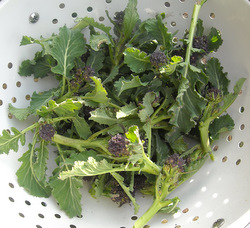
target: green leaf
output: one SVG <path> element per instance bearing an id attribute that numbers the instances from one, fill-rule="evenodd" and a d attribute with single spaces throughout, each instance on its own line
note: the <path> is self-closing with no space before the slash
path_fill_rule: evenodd
<path id="1" fill-rule="evenodd" d="M 209 127 L 210 137 L 212 140 L 216 140 L 220 138 L 219 137 L 220 133 L 221 133 L 233 130 L 234 126 L 234 122 L 230 115 L 228 114 L 221 116 L 220 117 L 215 119 Z"/>
<path id="2" fill-rule="evenodd" d="M 179 87 L 178 94 L 176 98 L 176 102 L 174 104 L 169 110 L 169 112 L 173 114 L 170 120 L 170 123 L 178 127 L 180 131 L 184 133 L 188 133 L 191 129 L 191 128 L 195 126 L 195 120 L 197 120 L 206 106 L 206 102 L 204 98 L 200 95 L 193 89 L 190 87 L 188 79 L 182 78 L 181 83 Z"/>
<path id="3" fill-rule="evenodd" d="M 203 72 L 205 71 L 197 72 L 197 71 L 195 72 L 189 69 L 187 77 L 190 82 L 190 83 L 194 89 L 195 86 L 197 86 L 197 82 L 198 82 L 202 83 L 200 84 L 204 86 L 208 83 L 208 76 Z"/>
<path id="4" fill-rule="evenodd" d="M 151 65 L 150 60 L 150 56 L 146 55 L 148 54 L 144 52 L 139 50 L 139 49 L 132 47 L 128 47 L 124 52 L 124 63 L 126 63 L 133 72 L 137 73 L 141 73 L 149 69 L 150 69 Z"/>
<path id="5" fill-rule="evenodd" d="M 14 116 L 15 116 L 16 119 L 21 120 L 25 120 L 31 113 L 30 107 L 24 108 L 17 108 L 12 105 L 12 104 L 9 104 L 9 112 Z"/>
<path id="6" fill-rule="evenodd" d="M 43 78 L 47 76 L 51 73 L 51 68 L 55 66 L 56 62 L 54 58 L 50 55 L 45 55 L 41 52 L 37 52 L 33 60 L 24 60 L 19 67 L 19 72 L 18 72 L 20 76 L 29 76 L 34 75 L 34 78 Z"/>
<path id="7" fill-rule="evenodd" d="M 119 66 L 116 66 L 112 67 L 110 74 L 107 76 L 103 82 L 103 86 L 104 85 L 109 82 L 111 81 L 118 75 L 119 71 Z"/>
<path id="8" fill-rule="evenodd" d="M 80 188 L 82 188 L 83 184 L 82 180 L 74 177 L 71 177 L 67 179 L 63 180 L 58 179 L 58 176 L 60 172 L 60 168 L 58 168 L 53 171 L 54 176 L 50 178 L 50 179 L 49 183 L 52 188 L 52 195 L 57 201 L 61 209 L 66 212 L 67 215 L 71 218 L 72 218 L 76 216 L 81 216 L 82 209 L 81 202 L 82 195 L 80 191 Z"/>
<path id="9" fill-rule="evenodd" d="M 34 172 L 38 181 L 43 182 L 47 181 L 46 180 L 47 161 L 49 158 L 49 151 L 45 141 L 43 139 L 40 143 L 40 147 L 37 148 L 36 147 L 34 152 L 36 153 L 35 161 L 33 165 Z"/>
<path id="10" fill-rule="evenodd" d="M 59 176 L 59 179 L 64 180 L 71 177 L 77 176 L 81 177 L 86 176 L 94 176 L 103 174 L 108 173 L 114 172 L 116 171 L 115 166 L 114 164 L 110 163 L 105 159 L 104 159 L 100 161 L 96 161 L 96 159 L 92 157 L 89 157 L 87 161 L 76 161 L 74 164 L 74 165 L 71 170 L 61 172 Z M 125 167 L 125 165 L 121 165 L 123 164 L 119 165 L 119 169 L 124 169 Z"/>
<path id="11" fill-rule="evenodd" d="M 121 107 L 121 108 L 116 114 L 116 118 L 118 119 L 126 117 L 132 115 L 136 114 L 138 109 L 136 105 L 135 104 L 131 102 L 131 103 L 124 105 L 126 106 Z"/>
<path id="12" fill-rule="evenodd" d="M 208 49 L 210 52 L 215 51 L 221 46 L 223 42 L 220 31 L 215 28 L 211 28 L 211 30 L 208 36 Z"/>
<path id="13" fill-rule="evenodd" d="M 42 46 L 43 46 L 43 41 L 42 43 L 43 38 L 41 37 L 40 41 L 39 39 L 31 38 L 33 37 L 23 36 L 21 42 L 20 41 L 20 46 L 23 46 L 31 44 L 38 44 Z"/>
<path id="14" fill-rule="evenodd" d="M 182 136 L 178 138 L 175 142 L 171 144 L 171 148 L 173 149 L 174 153 L 182 154 L 183 152 L 187 151 L 188 147 L 187 143 L 185 142 L 183 137 Z"/>
<path id="15" fill-rule="evenodd" d="M 117 120 L 115 116 L 112 115 L 114 114 L 106 109 L 102 108 L 98 108 L 96 109 L 95 110 L 90 112 L 91 113 L 91 117 L 89 119 L 94 121 L 100 124 L 109 125 L 117 124 L 119 120 Z"/>
<path id="16" fill-rule="evenodd" d="M 86 65 L 86 66 L 90 66 L 96 73 L 100 70 L 101 70 L 103 66 L 103 62 L 105 58 L 104 54 L 103 53 L 103 52 L 92 51 L 91 49 L 90 54 L 90 55 L 87 60 Z"/>
<path id="17" fill-rule="evenodd" d="M 107 44 L 107 45 L 111 44 L 111 41 L 108 35 L 106 34 L 93 34 L 95 35 L 91 35 L 89 43 L 90 43 L 91 48 L 95 51 L 99 51 L 100 48 L 103 43 Z"/>
<path id="18" fill-rule="evenodd" d="M 205 72 L 208 77 L 209 82 L 216 88 L 220 90 L 224 95 L 228 93 L 228 86 L 230 81 L 227 77 L 227 73 L 225 73 L 223 72 L 223 68 L 217 58 L 211 58 L 207 63 Z"/>
<path id="19" fill-rule="evenodd" d="M 34 167 L 33 159 L 35 159 L 34 155 L 35 149 L 35 145 L 29 144 L 29 150 L 23 154 L 21 158 L 19 158 L 19 161 L 23 163 L 22 164 L 16 173 L 18 180 L 18 182 L 20 186 L 25 188 L 25 190 L 29 192 L 29 194 L 39 197 L 49 197 L 51 192 L 50 188 L 44 180 L 39 180 L 36 174 Z M 38 168 L 36 166 L 36 172 Z"/>
<path id="20" fill-rule="evenodd" d="M 148 94 L 147 92 L 143 98 L 143 104 L 142 102 L 143 109 L 139 111 L 139 114 L 138 115 L 140 119 L 142 122 L 146 122 L 150 117 L 153 114 L 154 110 L 152 106 L 152 104 L 156 97 L 156 94 L 153 92 L 148 92 Z"/>
<path id="21" fill-rule="evenodd" d="M 139 20 L 139 16 L 137 10 L 137 0 L 129 0 L 127 7 L 126 7 L 123 21 L 122 30 L 121 30 L 124 37 L 124 40 L 127 40 L 131 35 L 134 30 L 135 27 Z"/>
<path id="22" fill-rule="evenodd" d="M 135 125 L 142 127 L 141 126 L 141 121 L 137 118 L 131 118 L 133 119 L 127 118 L 129 119 L 119 119 L 118 118 L 119 122 L 118 124 L 115 124 L 109 127 L 108 132 L 108 134 L 113 135 L 115 135 L 119 133 L 122 134 L 124 133 L 124 128 L 126 132 L 127 128 L 128 130 L 130 126 Z"/>
<path id="23" fill-rule="evenodd" d="M 141 143 L 139 132 L 139 130 L 138 126 L 134 125 L 135 126 L 131 126 L 126 134 L 127 139 L 128 139 L 133 143 Z"/>
<path id="24" fill-rule="evenodd" d="M 172 37 L 171 33 L 168 32 L 168 28 L 165 25 L 163 21 L 162 21 L 164 16 L 162 15 L 157 15 L 156 18 L 152 18 L 145 21 L 144 28 L 149 34 L 152 38 L 152 40 L 155 39 L 157 40 L 159 45 L 162 45 L 163 49 L 168 50 L 170 50 L 172 46 Z"/>
<path id="25" fill-rule="evenodd" d="M 89 192 L 93 198 L 98 198 L 102 196 L 104 192 L 105 188 L 105 183 L 106 185 L 107 181 L 106 175 L 100 175 L 96 177 L 93 182 L 90 190 L 89 191 Z"/>
<path id="26" fill-rule="evenodd" d="M 219 107 L 219 114 L 221 114 L 226 111 L 237 98 L 246 79 L 247 78 L 240 78 L 236 83 L 234 87 L 234 89 L 233 93 L 230 93 L 224 96 L 223 100 L 223 104 L 220 106 Z"/>
<path id="27" fill-rule="evenodd" d="M 56 74 L 62 75 L 65 77 L 71 78 L 70 75 L 70 71 L 74 66 L 74 61 L 76 57 L 80 57 L 82 55 L 86 52 L 85 44 L 85 40 L 82 33 L 80 31 L 76 30 L 71 30 L 65 26 L 61 28 L 60 27 L 60 31 L 58 35 L 53 41 L 53 47 L 50 52 L 50 53 L 54 58 L 57 62 L 57 65 L 50 70 Z"/>
<path id="28" fill-rule="evenodd" d="M 199 37 L 203 36 L 204 31 L 203 22 L 201 19 L 198 19 L 196 27 L 196 36 Z"/>
<path id="29" fill-rule="evenodd" d="M 25 60 L 23 61 L 22 61 L 21 65 L 20 63 L 18 74 L 21 76 L 30 76 L 34 73 L 34 69 L 35 61 L 33 60 Z"/>
<path id="30" fill-rule="evenodd" d="M 6 153 L 7 155 L 11 149 L 12 150 L 15 152 L 17 152 L 19 147 L 19 142 L 20 140 L 22 147 L 25 143 L 25 134 L 24 134 L 16 129 L 17 128 L 12 127 L 11 130 L 13 134 L 12 135 L 9 131 L 5 130 L 2 131 L 2 135 L 0 137 L 0 154 Z"/>
<path id="31" fill-rule="evenodd" d="M 49 101 L 53 98 L 58 95 L 58 89 L 50 89 L 52 90 L 42 92 L 40 93 L 34 92 L 32 95 L 30 105 L 30 109 L 32 114 L 36 112 L 38 110 L 43 106 L 46 106 Z"/>
<path id="32" fill-rule="evenodd" d="M 170 152 L 170 150 L 165 140 L 164 140 L 160 137 L 158 132 L 156 132 L 158 131 L 154 132 L 154 134 L 156 142 L 156 151 L 157 163 L 158 165 L 162 165 L 165 164 L 165 161 L 168 156 L 169 156 Z"/>
<path id="33" fill-rule="evenodd" d="M 64 165 L 73 166 L 75 161 L 87 161 L 89 157 L 92 157 L 96 159 L 96 161 L 100 161 L 104 158 L 98 154 L 96 154 L 98 153 L 94 150 L 89 149 L 91 150 L 86 150 L 82 152 L 78 153 L 80 152 L 71 151 L 69 152 L 70 156 L 69 158 L 65 159 L 65 162 L 62 162 L 59 164 Z M 67 149 L 66 151 L 62 151 L 68 153 Z"/>
<path id="34" fill-rule="evenodd" d="M 36 39 L 31 37 L 25 36 L 24 35 L 21 41 L 20 46 L 32 44 L 37 44 L 41 46 L 42 47 L 41 56 L 48 55 L 50 52 L 52 47 L 53 39 L 58 35 L 52 34 L 53 35 L 49 38 L 43 38 L 41 35 L 40 39 Z"/>
<path id="35" fill-rule="evenodd" d="M 39 109 L 41 110 L 37 110 L 37 114 L 42 117 L 45 117 L 54 113 L 55 113 L 59 116 L 76 116 L 76 111 L 80 110 L 81 106 L 82 108 L 82 103 L 78 101 L 73 101 L 72 99 L 68 99 L 58 104 L 57 102 L 53 100 L 49 100 L 47 105 L 46 106 L 44 105 Z"/>
<path id="36" fill-rule="evenodd" d="M 98 103 L 102 103 L 103 104 L 108 103 L 109 99 L 107 96 L 107 92 L 103 86 L 102 87 L 101 79 L 98 78 L 93 76 L 94 77 L 90 77 L 94 82 L 95 83 L 95 87 L 93 91 L 88 93 L 83 97 L 81 98 L 93 101 Z"/>
<path id="37" fill-rule="evenodd" d="M 114 86 L 118 94 L 119 97 L 125 90 L 126 90 L 139 87 L 142 86 L 147 86 L 148 82 L 141 82 L 141 81 L 139 77 L 140 76 L 133 76 L 132 74 L 132 79 L 130 80 L 128 80 L 123 77 L 122 77 L 117 81 L 115 82 Z"/>
<path id="38" fill-rule="evenodd" d="M 51 68 L 55 66 L 56 63 L 54 59 L 49 55 L 45 55 L 44 57 L 38 60 L 36 60 L 36 64 L 33 66 L 33 70 L 34 78 L 43 78 L 47 76 L 51 73 Z"/>
<path id="39" fill-rule="evenodd" d="M 92 133 L 88 124 L 84 118 L 77 116 L 73 118 L 74 127 L 75 127 L 78 134 L 79 134 L 80 138 L 85 139 L 87 139 Z"/>
<path id="40" fill-rule="evenodd" d="M 93 19 L 95 18 L 83 17 L 85 18 L 81 18 L 76 21 L 79 23 L 83 23 L 87 26 L 88 25 L 92 26 L 101 30 L 107 34 L 110 34 L 111 27 L 107 26 L 106 26 L 102 23 L 97 22 Z"/>

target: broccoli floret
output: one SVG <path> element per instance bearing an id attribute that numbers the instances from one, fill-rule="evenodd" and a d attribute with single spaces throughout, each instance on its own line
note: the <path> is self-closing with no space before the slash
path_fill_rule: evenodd
<path id="1" fill-rule="evenodd" d="M 134 178 L 134 191 L 139 191 L 143 189 L 148 185 L 146 176 L 142 174 L 137 174 L 139 175 L 135 175 Z"/>
<path id="2" fill-rule="evenodd" d="M 110 192 L 111 196 L 112 197 L 110 197 L 112 201 L 116 203 L 120 206 L 121 206 L 127 203 L 130 203 L 131 201 L 127 194 L 124 191 L 120 185 L 116 182 L 114 182 L 112 186 L 112 188 Z"/>
<path id="3" fill-rule="evenodd" d="M 179 167 L 177 168 L 181 171 L 179 172 L 184 172 L 184 167 L 186 164 L 186 160 L 181 157 L 176 153 L 171 155 L 166 159 L 165 164 L 168 165 L 169 165 L 174 168 L 175 167 Z"/>
<path id="4" fill-rule="evenodd" d="M 75 72 L 74 78 L 70 81 L 71 85 L 71 89 L 72 88 L 76 89 L 77 88 L 81 85 L 82 85 L 83 81 L 82 79 L 83 73 L 83 69 L 81 68 L 77 68 Z"/>
<path id="5" fill-rule="evenodd" d="M 125 12 L 123 11 L 119 11 L 121 12 L 116 12 L 114 18 L 114 22 L 118 25 L 116 26 L 121 27 L 123 23 Z"/>
<path id="6" fill-rule="evenodd" d="M 50 141 L 52 137 L 53 137 L 55 133 L 55 129 L 54 129 L 53 125 L 49 124 L 44 124 L 43 126 L 42 124 L 39 130 L 39 135 L 42 139 L 46 141 Z"/>
<path id="7" fill-rule="evenodd" d="M 125 137 L 120 134 L 118 134 L 114 136 L 109 140 L 108 146 L 109 152 L 116 157 L 129 156 L 130 152 L 127 150 L 127 146 L 128 142 Z"/>
<path id="8" fill-rule="evenodd" d="M 206 95 L 206 99 L 210 101 L 218 101 L 218 102 L 222 101 L 222 94 L 220 90 L 216 88 L 210 88 L 209 90 L 208 88 Z"/>
<path id="9" fill-rule="evenodd" d="M 95 71 L 91 66 L 87 65 L 84 70 L 83 73 L 83 77 L 85 81 L 89 81 L 89 79 L 90 77 L 95 75 L 97 73 Z"/>
<path id="10" fill-rule="evenodd" d="M 206 52 L 204 53 L 209 53 L 208 46 L 208 41 L 207 36 L 203 36 L 199 37 L 195 37 L 193 41 L 193 47 L 198 49 L 202 49 Z"/>
<path id="11" fill-rule="evenodd" d="M 197 61 L 199 59 L 204 56 L 204 55 L 209 53 L 208 46 L 208 41 L 207 36 L 202 36 L 200 37 L 195 37 L 193 40 L 193 48 L 201 49 L 204 50 L 204 53 L 195 52 L 191 55 L 190 59 L 190 63 L 193 64 L 195 64 Z"/>
<path id="12" fill-rule="evenodd" d="M 153 67 L 158 68 L 159 68 L 164 65 L 166 64 L 167 59 L 165 54 L 161 51 L 156 51 L 152 53 L 150 57 L 150 61 Z"/>
<path id="13" fill-rule="evenodd" d="M 114 30 L 115 35 L 119 36 L 120 32 L 120 31 L 122 28 L 124 18 L 125 12 L 123 11 L 119 11 L 121 12 L 117 12 L 115 13 L 113 22 L 115 26 L 114 26 L 113 30 Z"/>
<path id="14" fill-rule="evenodd" d="M 94 70 L 91 66 L 88 65 L 84 67 L 86 68 L 78 68 L 75 70 L 73 79 L 70 81 L 71 85 L 71 88 L 77 91 L 80 90 L 78 89 L 86 83 L 84 82 L 88 82 L 90 79 L 90 77 L 95 75 L 95 71 Z"/>

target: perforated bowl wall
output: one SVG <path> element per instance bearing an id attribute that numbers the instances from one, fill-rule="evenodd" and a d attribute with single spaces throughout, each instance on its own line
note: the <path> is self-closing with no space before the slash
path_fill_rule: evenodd
<path id="1" fill-rule="evenodd" d="M 250 0 L 208 0 L 202 9 L 200 14 L 206 28 L 213 26 L 220 30 L 225 41 L 219 51 L 213 55 L 220 59 L 224 68 L 228 73 L 232 86 L 239 77 L 248 77 L 240 95 L 229 111 L 235 121 L 235 129 L 231 132 L 223 135 L 213 148 L 216 161 L 207 161 L 202 169 L 179 189 L 173 192 L 171 196 L 179 196 L 181 200 L 179 212 L 173 215 L 157 214 L 148 225 L 153 228 L 175 227 L 190 228 L 210 228 L 215 221 L 220 218 L 226 219 L 223 227 L 240 228 L 249 227 L 250 217 L 250 193 L 250 158 L 249 154 L 250 142 L 250 92 L 249 88 L 250 64 Z M 125 8 L 128 0 L 45 0 L 41 1 L 35 0 L 2 0 L 0 4 L 0 27 L 1 31 L 0 42 L 0 130 L 9 129 L 13 126 L 21 130 L 36 119 L 31 119 L 25 122 L 16 121 L 8 112 L 8 103 L 14 104 L 18 107 L 26 107 L 33 91 L 39 92 L 52 87 L 56 84 L 52 79 L 46 78 L 37 82 L 30 78 L 20 77 L 17 72 L 21 61 L 28 58 L 32 58 L 38 47 L 32 46 L 19 47 L 22 36 L 26 35 L 39 38 L 41 35 L 48 38 L 53 32 L 57 33 L 59 27 L 65 25 L 72 26 L 76 17 L 90 16 L 105 24 L 109 24 L 104 10 L 109 10 L 110 15 Z M 151 198 L 144 198 L 138 195 L 138 201 L 141 206 L 138 216 L 133 214 L 133 207 L 128 205 L 118 208 L 109 199 L 103 198 L 96 200 L 90 197 L 86 189 L 82 189 L 83 195 L 82 203 L 83 207 L 82 217 L 70 219 L 61 211 L 55 201 L 51 198 L 37 198 L 31 196 L 18 186 L 15 173 L 21 164 L 17 160 L 26 149 L 25 145 L 18 152 L 0 156 L 0 178 L 1 182 L 0 195 L 0 224 L 7 227 L 44 228 L 58 227 L 63 228 L 78 228 L 82 227 L 91 228 L 131 228 L 135 218 L 141 216 L 151 202 Z M 138 9 L 142 20 L 153 16 L 157 13 L 165 12 L 167 26 L 171 32 L 178 30 L 177 36 L 182 37 L 184 30 L 189 27 L 194 0 L 138 0 Z M 30 23 L 29 18 L 32 13 L 39 13 L 39 20 L 35 23 Z M 52 161 L 50 167 L 54 166 Z"/>

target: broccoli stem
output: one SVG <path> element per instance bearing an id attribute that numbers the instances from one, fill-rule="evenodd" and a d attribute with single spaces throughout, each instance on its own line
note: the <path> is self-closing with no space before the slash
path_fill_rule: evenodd
<path id="1" fill-rule="evenodd" d="M 85 148 L 90 148 L 101 149 L 102 152 L 106 154 L 109 154 L 108 150 L 107 145 L 108 140 L 104 139 L 96 139 L 92 141 L 88 140 L 75 139 L 67 137 L 57 134 L 55 134 L 52 139 L 52 141 L 56 143 L 74 148 L 81 152 L 85 150 Z"/>
<path id="2" fill-rule="evenodd" d="M 185 59 L 184 65 L 185 63 L 185 68 L 183 76 L 184 77 L 186 78 L 188 73 L 188 71 L 190 64 L 190 59 L 192 50 L 193 40 L 195 35 L 195 31 L 198 19 L 198 17 L 200 10 L 202 6 L 206 1 L 207 0 L 203 0 L 200 2 L 197 1 L 194 6 L 192 16 L 191 22 L 189 30 L 189 34 L 187 42 L 187 47 Z"/>
<path id="3" fill-rule="evenodd" d="M 160 210 L 164 208 L 169 208 L 163 212 L 171 213 L 177 206 L 180 201 L 178 197 L 175 197 L 175 198 L 167 200 L 162 200 L 159 198 L 154 200 L 154 201 L 148 210 L 135 222 L 133 228 L 141 228 L 145 226 Z"/>
<path id="4" fill-rule="evenodd" d="M 209 133 L 209 127 L 212 120 L 211 119 L 210 117 L 209 119 L 208 119 L 204 122 L 200 122 L 199 127 L 200 136 L 201 144 L 202 149 L 204 153 L 210 153 L 210 156 L 211 160 L 214 160 L 214 156 L 213 156 L 210 142 Z"/>
<path id="5" fill-rule="evenodd" d="M 147 211 L 135 222 L 133 228 L 140 228 L 144 227 L 145 224 L 152 219 L 157 212 L 163 208 L 169 206 L 172 202 L 171 200 L 163 201 L 163 202 L 159 200 L 156 199 Z"/>
<path id="6" fill-rule="evenodd" d="M 37 122 L 29 126 L 20 132 L 22 134 L 24 134 L 28 132 L 29 131 L 33 130 L 33 129 L 38 127 L 39 126 L 39 122 Z"/>
<path id="7" fill-rule="evenodd" d="M 161 171 L 161 167 L 160 167 L 153 162 L 145 155 L 144 157 L 143 155 L 144 159 L 144 165 L 141 169 L 140 167 L 141 171 L 142 171 L 155 175 L 159 175 L 160 171 Z"/>

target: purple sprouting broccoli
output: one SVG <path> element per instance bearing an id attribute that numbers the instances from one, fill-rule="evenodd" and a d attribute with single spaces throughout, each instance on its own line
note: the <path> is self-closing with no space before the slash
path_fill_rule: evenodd
<path id="1" fill-rule="evenodd" d="M 150 61 L 153 67 L 158 68 L 159 68 L 165 65 L 167 61 L 167 58 L 165 54 L 161 51 L 156 51 L 152 53 L 150 57 Z"/>
<path id="2" fill-rule="evenodd" d="M 121 27 L 123 23 L 125 12 L 123 11 L 119 11 L 121 12 L 116 12 L 114 17 L 114 21 L 117 25 L 117 26 L 121 28 Z"/>
<path id="3" fill-rule="evenodd" d="M 171 155 L 166 159 L 165 164 L 171 166 L 173 168 L 178 167 L 178 168 L 180 172 L 184 172 L 184 167 L 186 164 L 186 160 L 179 156 L 179 154 L 175 153 Z"/>
<path id="4" fill-rule="evenodd" d="M 205 36 L 197 37 L 196 36 L 193 40 L 193 47 L 198 49 L 202 49 L 206 52 L 204 53 L 209 53 L 208 46 L 208 40 L 207 36 L 203 35 Z"/>
<path id="5" fill-rule="evenodd" d="M 120 206 L 125 205 L 123 204 L 129 203 L 131 202 L 130 198 L 128 196 L 122 188 L 117 182 L 116 182 L 112 184 L 112 187 L 110 191 L 111 199 L 111 200 Z"/>
<path id="6" fill-rule="evenodd" d="M 190 62 L 191 64 L 195 64 L 197 61 L 199 59 L 205 55 L 209 53 L 208 41 L 207 36 L 203 35 L 205 36 L 194 37 L 193 42 L 193 48 L 200 49 L 202 49 L 204 52 L 203 53 L 197 52 L 192 53 L 191 57 L 190 58 Z"/>
<path id="7" fill-rule="evenodd" d="M 39 130 L 39 135 L 42 139 L 46 141 L 50 141 L 54 135 L 56 131 L 55 130 L 53 126 L 54 125 L 48 124 L 44 124 L 43 126 L 42 124 Z"/>
<path id="8" fill-rule="evenodd" d="M 208 89 L 206 93 L 206 99 L 210 101 L 215 101 L 219 102 L 222 101 L 222 94 L 221 90 L 218 89 L 214 87 L 209 89 Z"/>
<path id="9" fill-rule="evenodd" d="M 126 139 L 123 135 L 119 134 L 118 134 L 114 136 L 109 140 L 108 146 L 109 152 L 116 157 L 129 156 L 130 154 L 130 153 L 127 148 L 128 141 Z"/>
<path id="10" fill-rule="evenodd" d="M 89 79 L 90 77 L 95 75 L 96 72 L 95 71 L 90 65 L 86 65 L 83 72 L 83 77 L 85 81 L 89 81 Z"/>

